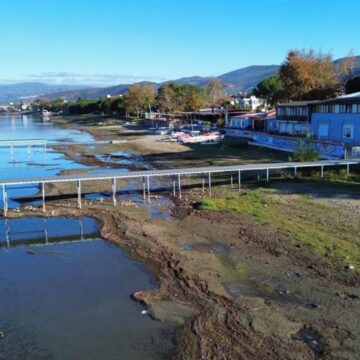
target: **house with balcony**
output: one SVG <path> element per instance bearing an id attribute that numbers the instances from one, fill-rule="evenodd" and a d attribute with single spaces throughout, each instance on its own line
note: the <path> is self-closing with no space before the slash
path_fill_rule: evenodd
<path id="1" fill-rule="evenodd" d="M 312 112 L 312 108 L 318 101 L 296 101 L 292 102 L 286 103 L 281 104 L 281 103 L 276 106 L 276 114 L 275 118 L 267 120 L 267 132 L 281 135 L 300 136 L 304 136 L 311 133 L 311 125 L 310 127 Z"/>
<path id="2" fill-rule="evenodd" d="M 360 93 L 355 93 L 353 94 L 347 95 L 328 100 L 317 102 L 317 104 L 313 106 L 311 117 L 311 133 L 316 139 L 345 144 L 348 147 L 360 147 Z"/>

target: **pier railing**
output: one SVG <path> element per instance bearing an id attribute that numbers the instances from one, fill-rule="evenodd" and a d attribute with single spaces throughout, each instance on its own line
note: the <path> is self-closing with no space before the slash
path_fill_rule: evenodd
<path id="1" fill-rule="evenodd" d="M 198 175 L 206 176 L 208 180 L 207 184 L 210 196 L 212 189 L 212 175 L 222 173 L 236 173 L 238 191 L 241 191 L 241 180 L 242 174 L 252 171 L 264 171 L 266 178 L 266 182 L 270 180 L 271 171 L 278 170 L 292 170 L 295 176 L 296 176 L 299 169 L 310 168 L 319 168 L 321 177 L 324 177 L 324 169 L 330 167 L 337 167 L 342 166 L 346 168 L 347 175 L 349 174 L 350 166 L 360 164 L 360 160 L 323 160 L 325 161 L 307 162 L 260 163 L 254 164 L 223 166 L 195 167 L 173 169 L 155 170 L 150 170 L 123 172 L 117 171 L 92 174 L 83 174 L 26 178 L 16 178 L 0 180 L 0 186 L 2 189 L 2 194 L 4 215 L 7 216 L 8 206 L 8 198 L 7 189 L 9 186 L 24 185 L 32 185 L 36 184 L 40 185 L 42 198 L 43 210 L 45 213 L 45 200 L 46 198 L 45 185 L 51 183 L 76 182 L 77 186 L 77 191 L 78 207 L 81 208 L 82 204 L 82 193 L 81 186 L 83 181 L 112 180 L 112 199 L 115 206 L 117 202 L 116 195 L 118 191 L 117 180 L 125 179 L 142 179 L 144 201 L 146 198 L 150 201 L 150 182 L 151 178 L 170 177 L 177 180 L 173 182 L 173 193 L 175 194 L 177 187 L 178 195 L 181 198 L 181 181 L 183 176 Z"/>

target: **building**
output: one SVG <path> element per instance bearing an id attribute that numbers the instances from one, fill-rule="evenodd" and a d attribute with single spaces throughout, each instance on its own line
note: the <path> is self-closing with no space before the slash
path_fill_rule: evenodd
<path id="1" fill-rule="evenodd" d="M 286 135 L 291 135 L 304 136 L 311 133 L 311 125 L 310 127 L 312 113 L 312 109 L 313 105 L 318 103 L 318 101 L 296 101 L 288 103 L 280 104 L 276 105 L 276 117 L 268 120 L 267 125 L 267 131 L 271 133 Z"/>
<path id="2" fill-rule="evenodd" d="M 349 147 L 360 147 L 360 92 L 332 99 L 318 102 L 315 106 L 312 107 L 311 124 L 311 132 L 317 140 L 324 140 L 333 142 L 342 143 Z"/>
<path id="3" fill-rule="evenodd" d="M 260 109 L 261 107 L 261 110 L 265 110 L 267 106 L 267 103 L 265 99 L 259 98 L 253 95 L 249 97 L 243 96 L 245 95 L 237 94 L 239 95 L 235 95 L 231 96 L 231 100 L 230 101 L 231 105 L 239 105 L 239 108 L 243 110 L 252 111 L 256 111 Z"/>
<path id="4" fill-rule="evenodd" d="M 266 131 L 266 121 L 268 121 L 268 118 L 275 114 L 271 110 L 270 112 L 248 113 L 239 115 L 231 116 L 230 119 L 229 124 L 226 128 L 234 129 L 247 130 L 262 131 Z"/>

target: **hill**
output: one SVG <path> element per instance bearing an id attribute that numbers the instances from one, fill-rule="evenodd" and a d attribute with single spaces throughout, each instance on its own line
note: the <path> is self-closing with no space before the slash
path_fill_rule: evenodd
<path id="1" fill-rule="evenodd" d="M 261 81 L 266 78 L 272 76 L 276 74 L 280 66 L 278 65 L 266 65 L 262 66 L 251 66 L 236 70 L 219 76 L 218 79 L 225 83 L 229 89 L 231 93 L 242 91 L 255 86 Z"/>
<path id="2" fill-rule="evenodd" d="M 263 66 L 251 66 L 220 75 L 217 78 L 225 83 L 229 93 L 235 93 L 240 91 L 244 91 L 250 87 L 254 86 L 259 82 L 267 77 L 274 75 L 277 71 L 279 67 L 278 65 L 265 65 Z M 74 100 L 80 97 L 93 99 L 107 96 L 108 95 L 119 95 L 123 94 L 127 91 L 129 84 L 122 84 L 120 85 L 102 88 L 94 88 L 72 91 L 66 91 L 55 93 L 50 93 L 40 98 L 51 100 L 58 98 L 62 98 L 68 100 Z M 157 84 L 158 83 L 149 83 L 157 87 L 167 83 L 174 82 L 180 84 L 191 84 L 203 87 L 207 85 L 211 77 L 192 76 L 194 77 L 186 77 Z"/>
<path id="3" fill-rule="evenodd" d="M 7 104 L 10 102 L 17 102 L 22 99 L 39 97 L 51 93 L 56 93 L 86 88 L 86 86 L 62 85 L 51 85 L 38 82 L 29 82 L 27 83 L 18 83 L 14 84 L 0 85 L 0 104 Z"/>
<path id="4" fill-rule="evenodd" d="M 355 56 L 355 62 L 353 72 L 353 76 L 357 76 L 360 75 L 360 56 Z M 334 64 L 337 66 L 339 66 L 343 61 L 347 59 L 346 57 L 342 58 L 341 58 L 334 61 Z"/>
<path id="5" fill-rule="evenodd" d="M 11 101 L 18 101 L 23 98 L 31 97 L 52 100 L 58 98 L 62 98 L 68 100 L 75 100 L 78 98 L 85 98 L 94 99 L 104 97 L 124 94 L 127 90 L 130 84 L 122 84 L 108 87 L 96 88 L 66 85 L 50 85 L 39 83 L 21 83 L 23 84 L 5 85 L 0 85 L 0 103 L 7 103 Z M 255 86 L 264 79 L 277 73 L 280 65 L 255 65 L 238 69 L 215 77 L 226 84 L 227 94 L 233 94 L 250 88 Z M 207 85 L 211 77 L 191 76 L 193 77 L 186 77 L 161 83 L 145 82 L 156 87 L 172 82 L 183 84 L 187 83 L 203 87 Z M 355 59 L 354 75 L 360 75 L 360 56 L 356 56 Z M 341 58 L 334 61 L 335 66 L 341 64 L 346 58 Z"/>

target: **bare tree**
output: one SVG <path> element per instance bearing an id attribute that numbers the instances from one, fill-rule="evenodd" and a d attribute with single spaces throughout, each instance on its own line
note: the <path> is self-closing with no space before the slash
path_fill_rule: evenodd
<path id="1" fill-rule="evenodd" d="M 352 48 L 348 53 L 347 57 L 343 58 L 338 64 L 337 68 L 337 72 L 342 79 L 343 79 L 343 83 L 345 83 L 354 76 L 354 71 L 356 63 L 356 58 L 354 54 L 354 50 Z"/>
<path id="2" fill-rule="evenodd" d="M 215 78 L 214 78 L 209 81 L 209 82 L 206 88 L 207 100 L 207 101 L 209 105 L 212 109 L 214 112 L 214 108 L 220 105 L 225 99 L 225 94 L 224 90 L 226 85 L 219 80 Z"/>

